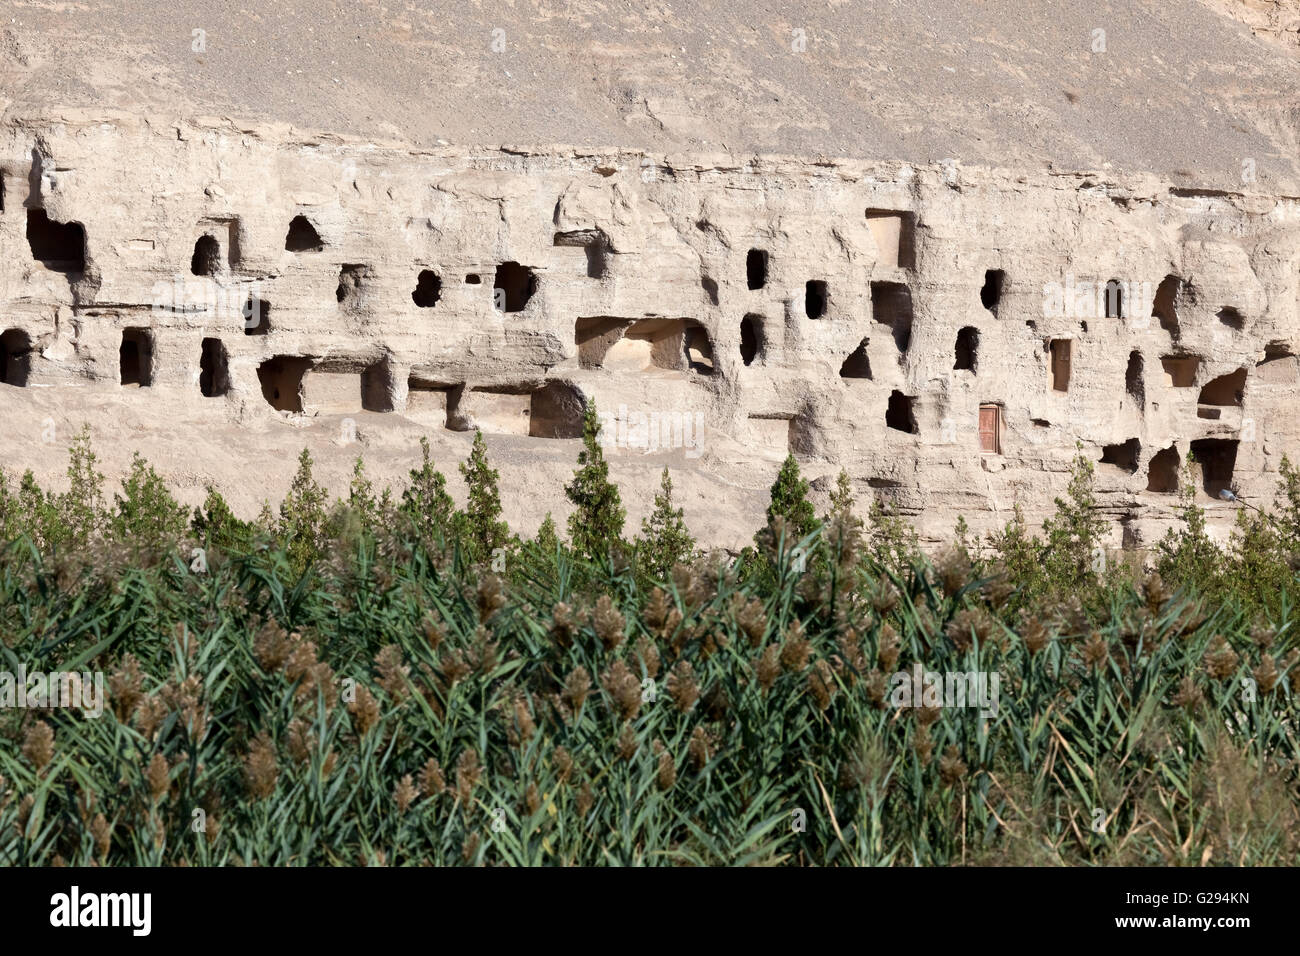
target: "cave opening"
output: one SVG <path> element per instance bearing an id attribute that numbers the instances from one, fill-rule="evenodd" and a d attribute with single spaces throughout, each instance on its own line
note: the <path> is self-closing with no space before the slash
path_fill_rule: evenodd
<path id="1" fill-rule="evenodd" d="M 285 250 L 292 252 L 315 252 L 320 251 L 325 247 L 322 240 L 313 224 L 304 215 L 297 215 L 291 221 L 285 238 Z"/>
<path id="2" fill-rule="evenodd" d="M 509 312 L 522 312 L 537 289 L 537 279 L 532 269 L 513 261 L 500 263 L 496 270 L 494 285 L 494 305 L 498 311 Z"/>
<path id="3" fill-rule="evenodd" d="M 749 290 L 758 290 L 764 288 L 767 282 L 768 274 L 768 253 L 764 250 L 754 248 L 749 250 L 746 257 L 746 266 L 747 286 Z"/>
<path id="4" fill-rule="evenodd" d="M 742 360 L 745 367 L 751 365 L 755 359 L 764 357 L 762 319 L 761 317 L 753 314 L 748 314 L 742 319 L 740 327 L 741 339 L 740 349 Z"/>
<path id="5" fill-rule="evenodd" d="M 1169 494 L 1177 493 L 1179 489 L 1179 471 L 1181 460 L 1176 445 L 1172 445 L 1157 452 L 1149 461 L 1147 491 Z"/>
<path id="6" fill-rule="evenodd" d="M 1220 491 L 1232 488 L 1239 441 L 1228 439 L 1207 439 L 1193 440 L 1190 444 L 1192 454 L 1200 468 L 1203 489 L 1210 498 L 1217 499 Z"/>
<path id="7" fill-rule="evenodd" d="M 75 222 L 62 223 L 50 220 L 43 208 L 32 207 L 27 209 L 26 236 L 33 258 L 52 271 L 70 274 L 84 273 L 86 264 L 86 238 L 83 224 Z"/>
<path id="8" fill-rule="evenodd" d="M 1005 273 L 1001 270 L 987 270 L 985 276 L 985 281 L 980 293 L 981 303 L 984 308 L 997 316 L 1002 294 Z"/>
<path id="9" fill-rule="evenodd" d="M 977 360 L 979 337 L 978 330 L 973 327 L 962 327 L 958 333 L 955 345 L 955 359 L 953 369 L 975 372 Z"/>
<path id="10" fill-rule="evenodd" d="M 867 350 L 869 340 L 865 337 L 857 347 L 844 361 L 840 370 L 840 377 L 847 379 L 857 379 L 872 380 L 872 374 Z"/>
<path id="11" fill-rule="evenodd" d="M 913 309 L 911 292 L 907 284 L 885 281 L 877 281 L 870 284 L 870 289 L 873 319 L 890 327 L 900 355 L 906 352 L 910 344 L 913 318 Z"/>
<path id="12" fill-rule="evenodd" d="M 416 287 L 412 294 L 412 298 L 416 306 L 422 308 L 431 308 L 436 305 L 441 296 L 441 278 L 431 270 L 422 270 L 418 275 Z"/>
<path id="13" fill-rule="evenodd" d="M 263 299 L 251 297 L 246 300 L 242 310 L 244 325 L 243 330 L 245 335 L 264 335 L 268 334 L 270 327 L 269 319 L 270 303 Z"/>
<path id="14" fill-rule="evenodd" d="M 828 298 L 828 286 L 825 281 L 817 280 L 811 280 L 806 283 L 805 296 L 805 313 L 809 319 L 820 319 L 826 314 Z"/>
<path id="15" fill-rule="evenodd" d="M 28 383 L 32 350 L 30 336 L 23 330 L 11 328 L 0 334 L 0 383 L 21 387 L 25 387 Z"/>
<path id="16" fill-rule="evenodd" d="M 217 397 L 225 394 L 229 391 L 230 385 L 228 370 L 228 356 L 224 344 L 219 338 L 210 337 L 202 339 L 200 367 L 200 391 L 204 397 Z"/>
<path id="17" fill-rule="evenodd" d="M 304 377 L 313 364 L 309 358 L 295 356 L 276 356 L 261 363 L 258 368 L 258 376 L 264 398 L 274 409 L 300 413 L 302 409 L 302 390 Z"/>
<path id="18" fill-rule="evenodd" d="M 916 400 L 914 396 L 907 396 L 898 390 L 893 390 L 889 398 L 886 413 L 886 423 L 889 428 L 913 434 L 917 433 L 917 428 L 914 405 Z"/>
<path id="19" fill-rule="evenodd" d="M 213 236 L 205 234 L 196 241 L 191 261 L 191 274 L 198 276 L 216 276 L 221 270 L 221 251 L 219 241 Z"/>
<path id="20" fill-rule="evenodd" d="M 128 328 L 123 330 L 119 353 L 119 362 L 120 384 L 124 386 L 147 387 L 152 384 L 153 336 L 149 329 L 137 328 Z"/>

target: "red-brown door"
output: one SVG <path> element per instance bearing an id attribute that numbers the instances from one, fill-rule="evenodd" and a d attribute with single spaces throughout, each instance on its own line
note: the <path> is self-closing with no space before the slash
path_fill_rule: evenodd
<path id="1" fill-rule="evenodd" d="M 999 405 L 981 405 L 979 412 L 979 433 L 981 452 L 1000 454 L 999 418 Z"/>

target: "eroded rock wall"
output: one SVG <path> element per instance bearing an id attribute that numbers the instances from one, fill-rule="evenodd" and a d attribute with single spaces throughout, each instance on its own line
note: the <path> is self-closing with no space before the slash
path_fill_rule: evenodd
<path id="1" fill-rule="evenodd" d="M 1196 452 L 1201 499 L 1222 534 L 1237 508 L 1216 498 L 1228 484 L 1249 501 L 1271 497 L 1281 455 L 1300 456 L 1296 418 L 1300 201 L 1255 192 L 1197 191 L 1151 178 L 835 160 L 549 149 L 413 149 L 214 122 L 162 125 L 123 115 L 103 122 L 12 124 L 0 131 L 0 308 L 9 432 L 0 445 L 10 471 L 42 455 L 34 439 L 52 404 L 110 436 L 109 469 L 129 463 L 132 429 L 185 448 L 186 436 L 226 428 L 234 447 L 220 463 L 200 453 L 154 464 L 189 483 L 212 482 L 245 507 L 281 492 L 250 476 L 272 454 L 253 437 L 282 426 L 332 436 L 459 432 L 478 426 L 507 442 L 506 469 L 527 477 L 533 461 L 572 459 L 582 400 L 593 397 L 606 418 L 612 456 L 671 466 L 699 511 L 712 500 L 727 519 L 701 531 L 710 544 L 739 546 L 758 523 L 776 462 L 793 451 L 823 492 L 841 466 L 852 476 L 863 508 L 872 497 L 892 503 L 931 540 L 947 536 L 960 514 L 978 531 L 1002 526 L 1017 505 L 1037 524 L 1063 491 L 1077 443 L 1097 463 L 1100 498 L 1120 544 L 1148 545 L 1173 518 L 1178 467 Z M 512 507 L 525 528 L 564 506 L 559 483 Z M 635 513 L 658 475 L 646 467 L 632 481 Z"/>

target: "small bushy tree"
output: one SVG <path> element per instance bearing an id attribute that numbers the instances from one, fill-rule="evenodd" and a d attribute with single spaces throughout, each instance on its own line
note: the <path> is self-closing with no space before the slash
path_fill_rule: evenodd
<path id="1" fill-rule="evenodd" d="M 565 488 L 566 495 L 576 508 L 569 518 L 568 526 L 571 545 L 576 552 L 591 561 L 604 561 L 614 546 L 622 544 L 622 535 L 626 516 L 618 489 L 609 479 L 609 467 L 598 440 L 600 427 L 595 404 L 593 400 L 587 404 L 583 426 L 583 448 L 578 457 L 578 468 L 571 481 Z"/>
<path id="2" fill-rule="evenodd" d="M 1300 471 L 1290 462 L 1289 457 L 1284 454 L 1279 465 L 1280 478 L 1276 496 L 1274 517 L 1279 537 L 1279 547 L 1288 554 L 1300 553 Z"/>
<path id="3" fill-rule="evenodd" d="M 17 495 L 18 509 L 22 528 L 40 549 L 46 549 L 62 541 L 66 536 L 61 530 L 63 526 L 59 510 L 57 496 L 45 492 L 36 481 L 33 472 L 29 469 L 23 473 Z"/>
<path id="4" fill-rule="evenodd" d="M 812 532 L 817 526 L 814 509 L 808 498 L 809 486 L 806 480 L 801 478 L 799 468 L 793 454 L 789 454 L 784 461 L 770 492 L 770 500 L 766 511 L 767 525 L 771 526 L 777 517 L 783 518 L 787 534 L 796 542 Z"/>
<path id="5" fill-rule="evenodd" d="M 1079 449 L 1073 459 L 1071 476 L 1066 497 L 1055 499 L 1056 512 L 1044 521 L 1045 545 L 1042 556 L 1045 572 L 1051 584 L 1067 593 L 1071 591 L 1090 591 L 1100 583 L 1104 574 L 1104 553 L 1102 546 L 1108 523 L 1097 514 L 1094 487 L 1094 466 Z"/>
<path id="6" fill-rule="evenodd" d="M 411 470 L 409 484 L 403 492 L 399 512 L 411 522 L 422 537 L 431 537 L 443 543 L 451 536 L 455 509 L 453 500 L 447 492 L 445 476 L 433 467 L 428 439 L 421 435 L 422 464 L 420 468 Z"/>
<path id="7" fill-rule="evenodd" d="M 536 534 L 534 540 L 535 545 L 543 552 L 554 557 L 560 543 L 556 526 L 550 512 L 548 512 L 545 517 Z"/>
<path id="8" fill-rule="evenodd" d="M 846 470 L 842 468 L 836 478 L 836 488 L 831 492 L 829 512 L 823 519 L 823 524 L 829 523 L 831 518 L 839 518 L 848 522 L 854 529 L 862 529 L 863 521 L 854 514 L 856 499 L 853 493 L 851 480 Z"/>
<path id="9" fill-rule="evenodd" d="M 5 546 L 27 532 L 27 523 L 18 497 L 10 488 L 8 474 L 0 467 L 0 547 Z"/>
<path id="10" fill-rule="evenodd" d="M 153 467 L 137 451 L 134 455 L 128 476 L 122 481 L 123 494 L 115 495 L 115 512 L 111 519 L 112 533 L 117 540 L 145 549 L 161 549 L 172 545 L 185 533 L 187 525 L 187 510 L 174 499 Z"/>
<path id="11" fill-rule="evenodd" d="M 694 554 L 696 542 L 686 528 L 683 509 L 673 507 L 672 491 L 673 487 L 667 466 L 661 474 L 661 490 L 655 495 L 653 512 L 642 521 L 642 530 L 637 546 L 637 560 L 642 572 L 654 578 L 663 578 L 669 573 L 675 564 L 686 561 Z"/>
<path id="12" fill-rule="evenodd" d="M 920 561 L 921 553 L 917 533 L 907 521 L 898 515 L 892 504 L 887 506 L 878 500 L 873 500 L 867 516 L 866 537 L 868 554 L 875 565 L 900 576 L 910 571 Z"/>
<path id="13" fill-rule="evenodd" d="M 233 553 L 243 553 L 249 550 L 258 530 L 255 524 L 239 519 L 229 507 L 223 496 L 209 484 L 206 489 L 207 495 L 202 506 L 195 508 L 191 520 L 191 529 L 196 538 L 205 546 Z"/>
<path id="14" fill-rule="evenodd" d="M 1243 507 L 1237 512 L 1236 523 L 1230 538 L 1227 565 L 1217 579 L 1219 586 L 1230 593 L 1248 612 L 1262 611 L 1275 618 L 1288 594 L 1293 601 L 1296 594 L 1295 572 L 1291 566 L 1291 554 L 1283 543 L 1283 527 L 1272 514 L 1254 511 Z"/>
<path id="15" fill-rule="evenodd" d="M 104 475 L 96 470 L 97 457 L 91 449 L 89 425 L 84 425 L 80 432 L 73 438 L 69 450 L 69 465 L 67 471 L 70 484 L 69 490 L 58 498 L 58 520 L 50 530 L 52 538 L 47 543 L 57 547 L 84 548 L 101 533 L 106 524 L 107 514 L 103 503 Z"/>
<path id="16" fill-rule="evenodd" d="M 363 458 L 359 454 L 354 463 L 353 473 L 349 488 L 348 506 L 359 518 L 363 528 L 373 533 L 378 528 L 381 514 L 381 502 L 375 495 L 373 483 L 366 474 Z"/>
<path id="17" fill-rule="evenodd" d="M 490 467 L 487 456 L 486 445 L 481 430 L 476 430 L 469 458 L 458 466 L 468 488 L 467 508 L 458 516 L 458 524 L 462 534 L 462 540 L 469 552 L 472 560 L 486 560 L 499 548 L 504 547 L 509 539 L 510 532 L 507 523 L 501 519 L 502 511 L 498 483 L 498 472 Z"/>
<path id="18" fill-rule="evenodd" d="M 1043 564 L 1043 544 L 1029 529 L 1020 506 L 1017 502 L 1013 507 L 1013 516 L 1000 532 L 991 532 L 986 539 L 988 547 L 996 563 L 1005 574 L 1007 582 L 1018 590 L 1017 605 L 1030 602 L 1045 592 L 1047 580 Z"/>
<path id="19" fill-rule="evenodd" d="M 319 557 L 324 549 L 327 533 L 327 491 L 312 477 L 313 460 L 305 447 L 299 457 L 298 468 L 287 495 L 280 506 L 279 536 L 295 572 L 300 573 Z"/>
<path id="20" fill-rule="evenodd" d="M 1172 585 L 1212 591 L 1217 589 L 1222 553 L 1206 533 L 1205 511 L 1195 503 L 1196 476 L 1195 457 L 1189 454 L 1180 476 L 1179 503 L 1177 507 L 1182 527 L 1169 529 L 1156 546 L 1157 568 L 1163 579 Z"/>

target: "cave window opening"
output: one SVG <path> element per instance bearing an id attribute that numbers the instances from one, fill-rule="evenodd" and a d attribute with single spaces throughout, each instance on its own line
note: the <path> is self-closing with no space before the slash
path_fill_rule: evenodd
<path id="1" fill-rule="evenodd" d="M 509 312 L 522 312 L 537 289 L 537 279 L 532 270 L 513 261 L 500 263 L 496 270 L 494 285 L 494 305 L 498 311 Z"/>
<path id="2" fill-rule="evenodd" d="M 229 391 L 228 356 L 223 342 L 218 338 L 209 337 L 202 339 L 200 367 L 200 391 L 204 397 L 217 397 L 225 394 Z"/>
<path id="3" fill-rule="evenodd" d="M 119 354 L 120 384 L 124 386 L 149 387 L 152 383 L 152 367 L 153 345 L 152 335 L 148 330 L 139 328 L 128 328 L 123 331 Z"/>
<path id="4" fill-rule="evenodd" d="M 20 329 L 7 329 L 0 337 L 0 383 L 24 388 L 28 383 L 32 347 L 29 335 Z"/>
<path id="5" fill-rule="evenodd" d="M 913 434 L 917 433 L 917 427 L 914 408 L 915 396 L 907 396 L 897 390 L 893 390 L 888 401 L 886 413 L 886 423 L 889 428 Z"/>
<path id="6" fill-rule="evenodd" d="M 827 310 L 828 294 L 828 286 L 825 281 L 817 280 L 811 280 L 806 283 L 805 296 L 805 313 L 809 319 L 819 319 L 825 316 Z"/>
<path id="7" fill-rule="evenodd" d="M 985 280 L 980 295 L 982 306 L 996 316 L 998 311 L 1002 294 L 1005 273 L 1001 270 L 987 270 L 985 276 Z"/>
<path id="8" fill-rule="evenodd" d="M 219 241 L 211 235 L 203 235 L 196 241 L 191 261 L 191 273 L 197 276 L 215 276 L 220 272 L 221 260 L 221 253 Z"/>
<path id="9" fill-rule="evenodd" d="M 765 287 L 768 276 L 768 252 L 758 249 L 750 249 L 747 254 L 746 263 L 747 287 L 751 290 L 758 290 Z"/>
<path id="10" fill-rule="evenodd" d="M 958 331 L 955 347 L 955 360 L 953 369 L 975 372 L 977 360 L 979 337 L 978 330 L 973 327 L 964 327 Z"/>
<path id="11" fill-rule="evenodd" d="M 291 221 L 286 235 L 285 250 L 296 253 L 321 251 L 325 246 L 314 225 L 303 215 L 297 215 Z"/>
<path id="12" fill-rule="evenodd" d="M 416 287 L 412 294 L 413 301 L 418 308 L 430 308 L 436 305 L 441 296 L 441 278 L 431 270 L 422 270 L 418 275 Z"/>

